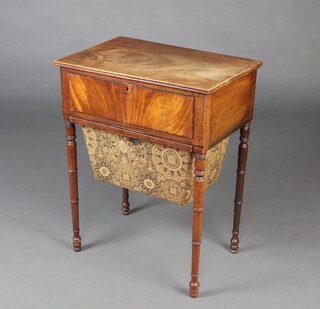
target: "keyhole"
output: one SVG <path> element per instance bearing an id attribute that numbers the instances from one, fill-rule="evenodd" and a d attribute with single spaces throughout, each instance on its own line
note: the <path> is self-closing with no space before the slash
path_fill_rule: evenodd
<path id="1" fill-rule="evenodd" d="M 126 86 L 126 92 L 129 92 L 130 90 L 128 86 Z"/>

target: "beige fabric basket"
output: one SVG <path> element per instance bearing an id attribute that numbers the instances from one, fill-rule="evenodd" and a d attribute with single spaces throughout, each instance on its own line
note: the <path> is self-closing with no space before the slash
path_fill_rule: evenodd
<path id="1" fill-rule="evenodd" d="M 176 149 L 145 141 L 130 139 L 123 136 L 84 126 L 83 131 L 91 164 L 95 178 L 100 181 L 109 183 L 178 203 L 182 206 L 185 206 L 193 200 L 194 182 L 194 169 L 195 155 L 187 151 Z M 206 169 L 205 173 L 206 189 L 218 179 L 221 170 L 228 143 L 228 138 L 227 138 L 206 152 Z"/>

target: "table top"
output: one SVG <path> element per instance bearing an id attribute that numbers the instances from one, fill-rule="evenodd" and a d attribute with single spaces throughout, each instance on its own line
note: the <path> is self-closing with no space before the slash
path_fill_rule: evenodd
<path id="1" fill-rule="evenodd" d="M 55 61 L 54 64 L 58 66 L 80 69 L 86 71 L 94 72 L 141 81 L 156 83 L 162 85 L 174 86 L 180 88 L 204 92 L 211 92 L 225 84 L 250 72 L 255 70 L 262 65 L 262 61 L 242 58 L 202 51 L 162 44 L 126 37 L 118 37 L 113 39 Z"/>

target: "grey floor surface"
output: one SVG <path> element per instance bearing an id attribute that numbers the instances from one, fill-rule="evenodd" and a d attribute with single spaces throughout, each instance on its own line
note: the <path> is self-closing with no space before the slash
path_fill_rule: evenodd
<path id="1" fill-rule="evenodd" d="M 60 115 L 21 115 L 14 113 L 0 116 L 1 157 L 0 168 L 0 308 L 4 309 L 121 308 L 269 308 L 319 308 L 320 304 L 320 177 L 319 113 L 292 111 L 288 113 L 257 113 L 252 127 L 240 240 L 239 255 L 231 255 L 227 249 L 231 233 L 238 135 L 232 136 L 220 180 L 206 194 L 200 278 L 201 288 L 199 299 L 188 298 L 191 250 L 192 207 L 183 208 L 171 203 L 136 193 L 130 194 L 132 213 L 126 217 L 121 214 L 121 193 L 119 188 L 93 180 L 81 133 L 78 129 L 79 163 L 80 217 L 83 251 L 75 254 L 71 249 L 71 224 L 66 167 L 64 124 Z"/>

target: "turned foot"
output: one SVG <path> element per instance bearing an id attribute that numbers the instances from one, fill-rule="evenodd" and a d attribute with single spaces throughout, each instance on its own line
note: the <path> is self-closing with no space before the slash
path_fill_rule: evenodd
<path id="1" fill-rule="evenodd" d="M 81 237 L 73 237 L 73 249 L 76 253 L 77 252 L 81 251 Z"/>
<path id="2" fill-rule="evenodd" d="M 129 194 L 128 189 L 124 188 L 123 189 L 123 194 L 122 198 L 123 196 L 122 209 L 122 214 L 124 215 L 128 215 L 130 210 L 129 205 L 130 207 L 129 198 Z"/>
<path id="3" fill-rule="evenodd" d="M 124 215 L 128 215 L 130 213 L 129 204 L 128 202 L 123 202 L 122 205 L 122 214 Z"/>
<path id="4" fill-rule="evenodd" d="M 190 281 L 189 285 L 190 291 L 190 296 L 193 298 L 197 298 L 198 296 L 199 289 L 200 283 L 198 282 L 194 282 Z"/>
<path id="5" fill-rule="evenodd" d="M 230 251 L 232 254 L 236 254 L 238 251 L 239 244 L 238 233 L 233 233 L 232 240 L 231 238 L 230 245 Z"/>

